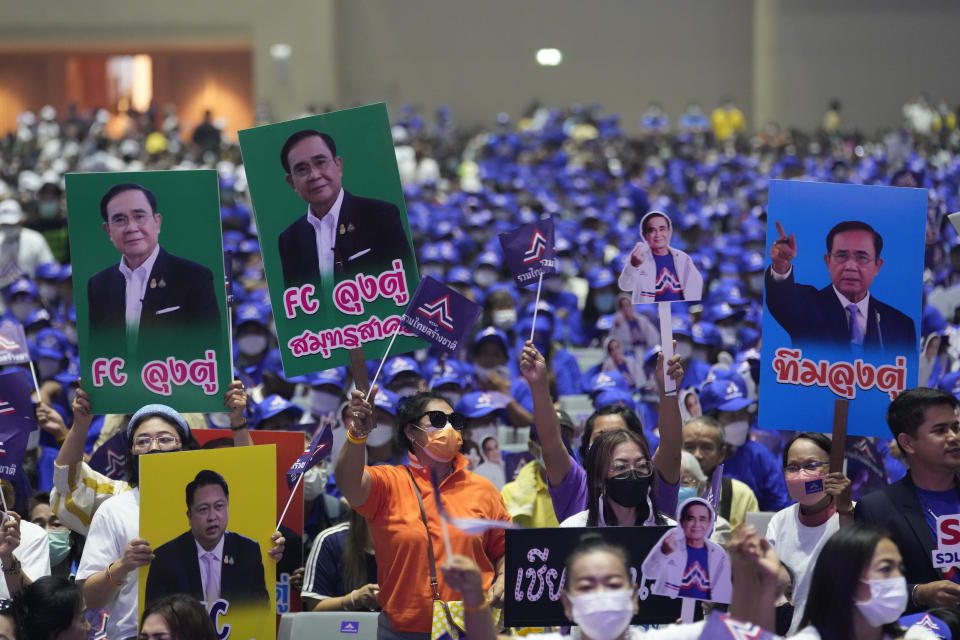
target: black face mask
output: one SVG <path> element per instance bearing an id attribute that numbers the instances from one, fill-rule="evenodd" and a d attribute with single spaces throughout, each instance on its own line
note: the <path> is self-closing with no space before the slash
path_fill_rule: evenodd
<path id="1" fill-rule="evenodd" d="M 787 633 L 791 625 L 794 614 L 794 604 L 786 603 L 775 608 L 775 631 L 777 635 L 786 636 Z"/>
<path id="2" fill-rule="evenodd" d="M 651 476 L 642 476 L 634 469 L 605 480 L 605 495 L 621 506 L 631 508 L 646 504 Z"/>

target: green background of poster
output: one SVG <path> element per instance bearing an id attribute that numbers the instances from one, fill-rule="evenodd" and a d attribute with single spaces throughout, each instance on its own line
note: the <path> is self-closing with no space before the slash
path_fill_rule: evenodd
<path id="1" fill-rule="evenodd" d="M 158 402 L 171 405 L 184 412 L 224 411 L 223 398 L 232 377 L 227 322 L 225 286 L 216 286 L 225 281 L 220 223 L 218 179 L 215 170 L 69 174 L 66 178 L 69 229 L 81 370 L 84 389 L 89 393 L 95 413 L 131 413 L 148 403 Z M 117 331 L 90 331 L 87 286 L 89 278 L 102 270 L 119 264 L 120 254 L 104 231 L 99 201 L 111 187 L 122 183 L 136 183 L 152 191 L 157 198 L 157 211 L 162 219 L 158 245 L 171 254 L 200 264 L 211 270 L 221 326 L 185 326 L 174 331 L 151 331 L 149 340 L 141 342 L 132 358 L 129 353 L 125 333 Z M 155 393 L 144 386 L 141 377 L 142 366 L 147 362 L 172 356 L 187 363 L 204 357 L 205 351 L 211 348 L 216 352 L 218 390 L 210 395 L 189 381 L 182 385 L 171 384 L 172 395 Z M 102 386 L 94 387 L 91 365 L 99 357 L 123 357 L 126 361 L 122 371 L 128 375 L 125 385 L 118 387 L 105 380 Z"/>
<path id="2" fill-rule="evenodd" d="M 342 188 L 357 196 L 382 200 L 396 205 L 400 212 L 408 244 L 411 237 L 385 103 L 372 105 L 239 131 L 239 138 L 257 226 L 285 375 L 289 377 L 349 364 L 349 351 L 342 348 L 332 349 L 328 359 L 319 354 L 295 357 L 287 346 L 289 340 L 307 330 L 318 332 L 323 329 L 358 324 L 374 314 L 382 319 L 403 313 L 407 304 L 398 306 L 394 300 L 381 297 L 372 302 L 364 302 L 363 315 L 350 315 L 339 312 L 327 295 L 320 299 L 320 310 L 309 316 L 298 308 L 295 318 L 288 319 L 284 312 L 282 268 L 277 237 L 292 223 L 307 213 L 307 205 L 288 184 L 280 159 L 281 148 L 290 135 L 303 129 L 314 129 L 332 136 L 343 163 Z M 427 343 L 421 339 L 398 335 L 390 355 L 400 354 L 425 347 Z M 366 359 L 377 359 L 383 356 L 389 341 L 389 335 L 384 339 L 363 343 Z M 419 282 L 415 258 L 404 263 L 408 296 L 412 296 Z"/>

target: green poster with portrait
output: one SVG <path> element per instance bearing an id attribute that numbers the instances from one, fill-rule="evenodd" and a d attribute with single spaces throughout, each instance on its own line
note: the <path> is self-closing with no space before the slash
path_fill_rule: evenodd
<path id="1" fill-rule="evenodd" d="M 261 249 L 285 375 L 289 377 L 349 364 L 349 349 L 362 346 L 368 359 L 382 358 L 392 337 L 397 333 L 392 355 L 425 347 L 427 343 L 402 329 L 401 317 L 419 280 L 386 108 L 382 103 L 239 131 L 239 138 L 260 240 Z"/>
<path id="2" fill-rule="evenodd" d="M 165 403 L 185 412 L 223 411 L 224 390 L 232 379 L 219 208 L 218 178 L 215 170 L 67 174 L 66 185 L 81 376 L 96 413 L 131 413 L 147 403 Z"/>

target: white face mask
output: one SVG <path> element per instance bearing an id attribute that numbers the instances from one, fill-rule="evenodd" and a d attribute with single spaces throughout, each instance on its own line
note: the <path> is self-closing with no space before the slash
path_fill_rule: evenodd
<path id="1" fill-rule="evenodd" d="M 719 327 L 718 329 L 722 339 L 724 345 L 735 345 L 737 341 L 737 327 Z"/>
<path id="2" fill-rule="evenodd" d="M 497 273 L 489 269 L 484 268 L 476 270 L 474 277 L 476 285 L 484 289 L 485 289 L 497 281 Z"/>
<path id="3" fill-rule="evenodd" d="M 39 295 L 44 302 L 50 304 L 56 301 L 58 297 L 56 285 L 43 283 L 45 284 L 38 284 L 38 291 Z"/>
<path id="4" fill-rule="evenodd" d="M 681 356 L 683 358 L 688 359 L 692 354 L 693 350 L 692 343 L 686 341 L 682 341 L 678 340 L 676 347 L 676 354 Z"/>
<path id="5" fill-rule="evenodd" d="M 310 390 L 310 406 L 311 414 L 316 417 L 320 417 L 328 415 L 335 412 L 341 401 L 339 396 L 325 391 Z"/>
<path id="6" fill-rule="evenodd" d="M 376 427 L 370 432 L 366 441 L 367 446 L 378 447 L 389 443 L 393 438 L 393 425 L 385 422 L 378 422 Z"/>
<path id="7" fill-rule="evenodd" d="M 516 323 L 517 319 L 517 312 L 513 309 L 503 309 L 493 311 L 491 315 L 491 319 L 494 326 L 502 330 L 512 329 Z"/>
<path id="8" fill-rule="evenodd" d="M 18 321 L 23 322 L 30 313 L 38 308 L 36 304 L 32 301 L 18 301 L 10 304 L 10 311 L 15 316 Z"/>
<path id="9" fill-rule="evenodd" d="M 691 351 L 691 357 L 696 360 L 703 361 L 707 361 L 707 350 L 704 346 L 699 346 L 693 345 Z"/>
<path id="10" fill-rule="evenodd" d="M 69 324 L 64 327 L 64 333 L 67 339 L 70 344 L 76 345 L 78 340 L 78 335 L 77 331 L 76 326 L 72 324 Z"/>
<path id="11" fill-rule="evenodd" d="M 266 336 L 256 335 L 246 335 L 238 338 L 236 341 L 240 353 L 247 356 L 254 356 L 260 354 L 267 348 L 268 340 Z"/>
<path id="12" fill-rule="evenodd" d="M 315 465 L 304 473 L 302 482 L 304 490 L 304 499 L 308 501 L 312 501 L 322 494 L 327 482 L 327 474 L 325 470 Z"/>
<path id="13" fill-rule="evenodd" d="M 394 393 L 401 398 L 410 397 L 418 393 L 420 389 L 416 386 L 405 386 L 394 390 Z"/>
<path id="14" fill-rule="evenodd" d="M 42 357 L 38 359 L 37 366 L 39 377 L 42 379 L 47 379 L 51 378 L 59 372 L 60 368 L 60 361 L 49 358 Z"/>
<path id="15" fill-rule="evenodd" d="M 572 606 L 573 621 L 593 640 L 612 640 L 620 635 L 627 627 L 634 614 L 633 597 L 633 590 L 619 590 L 617 591 L 604 591 L 568 596 Z"/>
<path id="16" fill-rule="evenodd" d="M 506 365 L 501 365 L 493 368 L 488 368 L 477 366 L 475 368 L 475 374 L 478 379 L 489 380 L 490 374 L 495 373 L 504 378 L 510 379 L 510 373 Z"/>
<path id="17" fill-rule="evenodd" d="M 904 576 L 894 578 L 865 580 L 870 587 L 871 597 L 867 602 L 855 602 L 857 608 L 870 625 L 876 627 L 896 621 L 907 606 L 908 600 L 907 584 Z"/>
<path id="18" fill-rule="evenodd" d="M 740 420 L 724 425 L 725 442 L 736 447 L 742 446 L 747 440 L 749 429 L 749 422 L 745 420 Z"/>

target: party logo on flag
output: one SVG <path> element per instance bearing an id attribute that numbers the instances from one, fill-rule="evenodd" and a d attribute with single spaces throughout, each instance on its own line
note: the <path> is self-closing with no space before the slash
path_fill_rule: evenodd
<path id="1" fill-rule="evenodd" d="M 318 430 L 309 446 L 291 466 L 286 475 L 288 488 L 293 489 L 301 475 L 321 461 L 330 456 L 333 441 L 331 425 L 328 423 Z"/>
<path id="2" fill-rule="evenodd" d="M 28 363 L 30 359 L 29 351 L 23 326 L 18 323 L 9 321 L 0 324 L 0 365 Z"/>
<path id="3" fill-rule="evenodd" d="M 125 472 L 125 462 L 127 446 L 126 432 L 120 430 L 94 451 L 89 461 L 90 468 L 112 479 L 123 479 Z"/>
<path id="4" fill-rule="evenodd" d="M 11 480 L 19 469 L 26 451 L 29 435 L 38 428 L 30 395 L 33 388 L 30 378 L 24 371 L 16 369 L 0 374 L 0 478 Z"/>
<path id="5" fill-rule="evenodd" d="M 402 318 L 403 326 L 408 331 L 434 342 L 451 353 L 455 353 L 479 317 L 481 310 L 481 306 L 471 301 L 430 276 L 422 278 Z"/>
<path id="6" fill-rule="evenodd" d="M 510 267 L 518 286 L 525 287 L 538 282 L 539 278 L 556 272 L 555 230 L 552 218 L 546 218 L 498 235 L 505 258 Z"/>
<path id="7" fill-rule="evenodd" d="M 703 640 L 772 640 L 777 637 L 753 623 L 741 622 L 715 611 L 709 617 L 699 638 Z"/>

